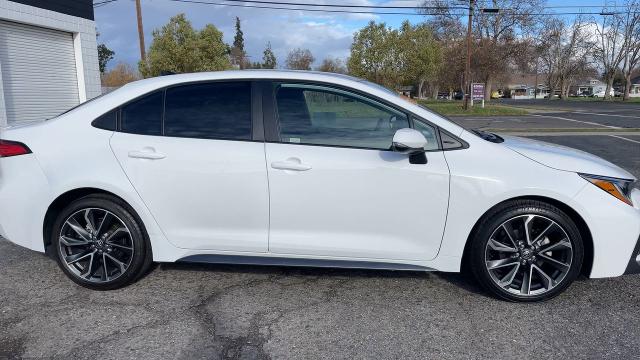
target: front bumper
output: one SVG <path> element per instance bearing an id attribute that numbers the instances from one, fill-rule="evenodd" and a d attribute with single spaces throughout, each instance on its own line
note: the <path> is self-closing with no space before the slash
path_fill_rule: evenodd
<path id="1" fill-rule="evenodd" d="M 640 272 L 640 237 L 639 237 L 635 247 L 628 264 L 624 274 L 639 274 Z"/>

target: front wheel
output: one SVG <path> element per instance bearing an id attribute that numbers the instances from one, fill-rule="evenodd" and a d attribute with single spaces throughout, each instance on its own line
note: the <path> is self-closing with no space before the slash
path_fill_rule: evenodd
<path id="1" fill-rule="evenodd" d="M 93 195 L 76 200 L 63 209 L 54 223 L 51 240 L 59 266 L 68 277 L 79 285 L 96 290 L 109 290 L 128 285 L 145 272 L 151 263 L 151 255 L 144 229 L 128 207 L 117 199 L 101 195 Z"/>
<path id="2" fill-rule="evenodd" d="M 569 216 L 555 206 L 540 201 L 522 200 L 507 203 L 492 211 L 484 217 L 472 241 L 469 256 L 471 270 L 480 284 L 491 293 L 500 298 L 512 301 L 530 302 L 550 299 L 565 290 L 578 276 L 582 265 L 584 250 L 579 230 Z"/>

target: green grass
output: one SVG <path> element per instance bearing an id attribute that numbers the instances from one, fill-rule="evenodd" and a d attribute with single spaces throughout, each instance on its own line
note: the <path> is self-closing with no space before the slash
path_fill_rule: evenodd
<path id="1" fill-rule="evenodd" d="M 443 115 L 461 115 L 484 116 L 516 115 L 524 115 L 528 114 L 528 110 L 503 105 L 493 104 L 489 102 L 485 102 L 485 106 L 483 109 L 480 103 L 474 103 L 474 106 L 468 110 L 464 110 L 464 105 L 462 101 L 451 101 L 445 100 L 441 101 L 429 100 L 419 100 L 418 104 Z"/>

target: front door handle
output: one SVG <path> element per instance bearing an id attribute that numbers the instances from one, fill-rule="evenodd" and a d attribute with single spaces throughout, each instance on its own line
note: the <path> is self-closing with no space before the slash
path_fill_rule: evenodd
<path id="1" fill-rule="evenodd" d="M 290 158 L 284 161 L 271 162 L 271 168 L 281 170 L 302 171 L 306 171 L 312 169 L 312 166 L 307 164 L 302 163 L 300 159 L 296 158 Z"/>
<path id="2" fill-rule="evenodd" d="M 135 151 L 131 151 L 127 154 L 131 158 L 143 159 L 156 160 L 164 159 L 166 157 L 164 154 L 156 152 L 155 149 L 151 148 L 144 148 L 143 150 Z"/>

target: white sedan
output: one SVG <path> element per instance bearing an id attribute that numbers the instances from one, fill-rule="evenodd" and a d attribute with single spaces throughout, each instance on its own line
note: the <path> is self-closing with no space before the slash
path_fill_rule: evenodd
<path id="1" fill-rule="evenodd" d="M 501 298 L 514 301 L 536 301 L 551 298 L 566 289 L 580 273 L 595 279 L 639 272 L 640 190 L 634 188 L 635 176 L 611 163 L 581 151 L 519 138 L 469 131 L 378 86 L 352 77 L 322 73 L 277 71 L 232 71 L 164 76 L 132 83 L 42 123 L 10 127 L 0 134 L 0 235 L 16 244 L 53 255 L 66 275 L 82 286 L 102 290 L 123 287 L 141 277 L 153 262 L 193 262 L 457 272 L 468 268 L 486 290 Z"/>

